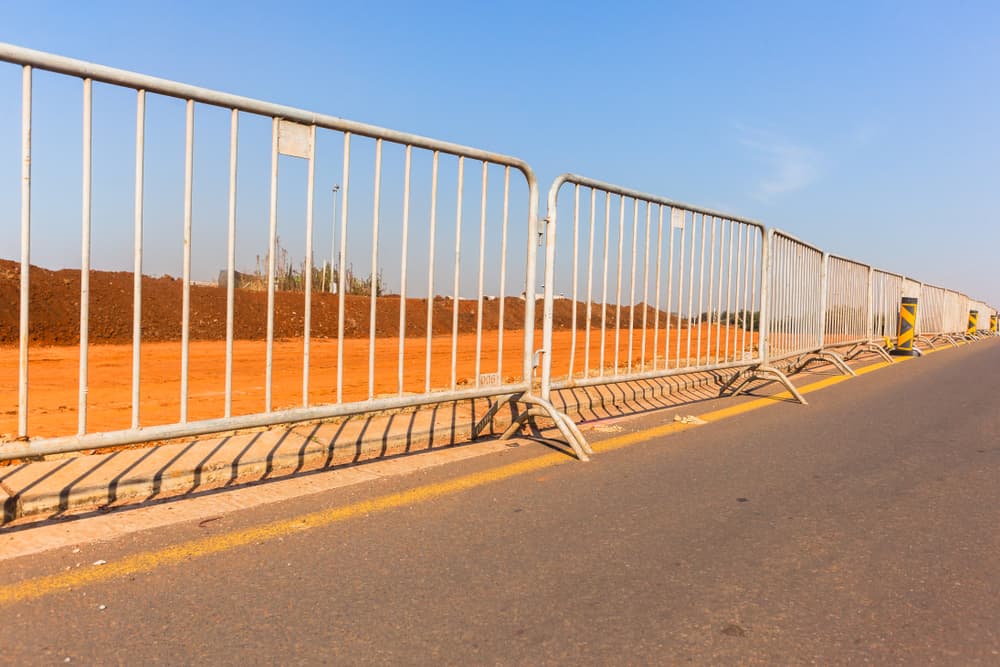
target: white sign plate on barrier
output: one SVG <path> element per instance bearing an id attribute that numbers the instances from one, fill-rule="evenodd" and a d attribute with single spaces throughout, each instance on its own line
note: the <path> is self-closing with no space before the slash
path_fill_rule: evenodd
<path id="1" fill-rule="evenodd" d="M 685 213 L 682 209 L 672 208 L 671 211 L 671 227 L 674 229 L 683 229 L 685 225 Z"/>
<path id="2" fill-rule="evenodd" d="M 306 125 L 286 120 L 279 120 L 278 152 L 282 154 L 308 159 L 311 154 L 310 128 Z"/>

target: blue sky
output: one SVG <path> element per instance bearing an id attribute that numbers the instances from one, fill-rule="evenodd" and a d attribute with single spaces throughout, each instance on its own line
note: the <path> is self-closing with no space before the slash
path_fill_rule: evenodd
<path id="1" fill-rule="evenodd" d="M 569 171 L 762 220 L 832 251 L 1000 304 L 1000 287 L 992 258 L 1000 244 L 1000 39 L 1000 5 L 994 2 L 694 3 L 223 3 L 7 2 L 0 3 L 0 40 L 20 45 L 516 155 L 532 164 L 544 186 L 560 173 Z M 3 124 L 17 117 L 16 71 L 5 65 Z M 16 220 L 9 208 L 0 213 L 9 232 Z M 129 147 L 119 154 L 131 174 Z M 16 257 L 16 248 L 8 245 L 0 256 Z M 10 201 L 10 183 L 0 189 Z"/>

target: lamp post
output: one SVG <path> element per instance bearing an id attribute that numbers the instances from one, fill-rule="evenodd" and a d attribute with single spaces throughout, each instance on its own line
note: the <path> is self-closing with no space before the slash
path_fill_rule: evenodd
<path id="1" fill-rule="evenodd" d="M 336 233 L 337 211 L 337 195 L 340 189 L 339 183 L 332 186 L 333 202 L 333 216 L 332 225 L 331 246 L 330 279 L 329 292 L 334 294 L 335 290 L 333 268 L 336 255 Z"/>

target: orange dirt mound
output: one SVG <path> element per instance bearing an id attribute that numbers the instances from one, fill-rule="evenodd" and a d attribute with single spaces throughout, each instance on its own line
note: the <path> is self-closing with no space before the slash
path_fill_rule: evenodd
<path id="1" fill-rule="evenodd" d="M 30 342 L 45 345 L 77 344 L 79 340 L 80 271 L 69 269 L 54 271 L 32 266 L 30 273 Z M 133 273 L 127 272 L 90 271 L 89 340 L 94 343 L 124 343 L 132 341 Z M 173 341 L 181 338 L 182 282 L 177 278 L 142 276 L 142 341 Z M 226 288 L 217 286 L 191 285 L 190 340 L 224 340 L 226 333 Z M 20 289 L 20 265 L 8 260 L 0 260 L 0 345 L 18 343 Z M 262 340 L 266 337 L 267 293 L 237 288 L 234 306 L 234 337 L 243 340 Z M 303 336 L 305 295 L 301 292 L 277 292 L 275 296 L 275 337 L 281 340 Z M 311 335 L 318 338 L 336 338 L 338 330 L 339 296 L 326 293 L 313 292 Z M 345 300 L 344 327 L 347 339 L 369 336 L 370 300 L 367 296 L 347 296 Z M 400 297 L 383 295 L 376 300 L 376 337 L 399 336 Z M 425 336 L 427 329 L 427 299 L 408 297 L 406 305 L 406 336 Z M 452 332 L 453 300 L 436 296 L 433 306 L 432 333 L 445 334 Z M 459 301 L 458 333 L 475 333 L 477 325 L 477 300 L 463 299 Z M 523 328 L 524 301 L 517 297 L 506 297 L 504 307 L 504 329 Z M 566 299 L 555 300 L 553 320 L 555 330 L 566 330 L 572 327 L 572 302 Z M 483 330 L 499 330 L 499 299 L 486 299 L 483 306 Z M 580 328 L 586 324 L 586 306 L 578 303 L 576 318 Z M 600 307 L 593 307 L 592 326 L 600 326 Z M 647 306 L 646 319 L 651 327 L 657 311 Z M 615 326 L 615 311 L 609 307 L 607 327 Z M 623 326 L 628 324 L 629 307 L 622 307 Z M 536 326 L 541 326 L 541 302 L 536 307 Z M 643 315 L 638 308 L 635 316 L 637 327 Z M 660 313 L 660 327 L 666 323 L 666 314 Z"/>

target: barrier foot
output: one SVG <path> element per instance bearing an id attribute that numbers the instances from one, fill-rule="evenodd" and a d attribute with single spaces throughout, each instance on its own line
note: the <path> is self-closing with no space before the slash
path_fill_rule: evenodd
<path id="1" fill-rule="evenodd" d="M 824 350 L 817 353 L 818 356 L 826 360 L 840 370 L 842 374 L 852 376 L 858 375 L 847 365 L 842 357 L 835 352 L 828 350 Z"/>
<path id="2" fill-rule="evenodd" d="M 589 456 L 593 451 L 586 439 L 568 416 L 560 412 L 549 402 L 535 396 L 525 395 L 518 398 L 531 406 L 526 411 L 515 418 L 510 425 L 500 437 L 501 440 L 506 440 L 513 436 L 527 421 L 536 417 L 547 417 L 553 420 L 563 437 L 572 449 L 578 460 L 583 461 L 590 461 Z"/>
<path id="3" fill-rule="evenodd" d="M 922 335 L 915 338 L 915 342 L 922 342 L 929 346 L 932 349 L 936 349 L 934 342 L 929 338 Z"/>
<path id="4" fill-rule="evenodd" d="M 877 354 L 882 357 L 885 362 L 890 363 L 895 363 L 895 361 L 885 348 L 873 343 L 868 345 L 867 351 L 873 352 Z"/>
<path id="5" fill-rule="evenodd" d="M 808 403 L 783 372 L 771 366 L 758 366 L 750 371 L 736 387 L 732 394 L 733 397 L 740 395 L 751 382 L 755 380 L 767 379 L 778 382 L 784 386 L 801 405 L 808 405 Z"/>

